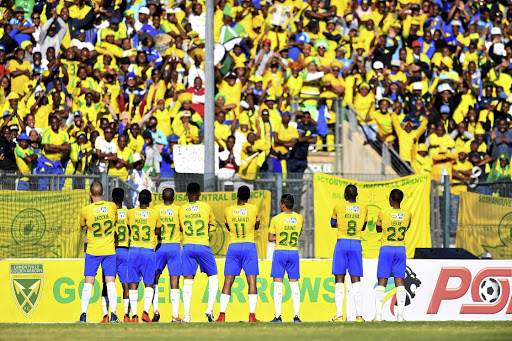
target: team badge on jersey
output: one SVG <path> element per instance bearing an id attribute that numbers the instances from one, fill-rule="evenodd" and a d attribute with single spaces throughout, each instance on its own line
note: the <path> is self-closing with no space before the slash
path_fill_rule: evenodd
<path id="1" fill-rule="evenodd" d="M 358 206 L 346 206 L 346 213 L 350 213 L 357 214 L 360 212 L 360 207 Z"/>

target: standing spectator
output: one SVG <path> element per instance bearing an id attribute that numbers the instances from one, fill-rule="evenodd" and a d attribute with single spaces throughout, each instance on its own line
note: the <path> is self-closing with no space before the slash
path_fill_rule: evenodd
<path id="1" fill-rule="evenodd" d="M 493 155 L 512 155 L 512 133 L 508 127 L 508 122 L 504 119 L 499 119 L 498 122 L 497 128 L 491 131 L 491 136 L 493 148 Z"/>
<path id="2" fill-rule="evenodd" d="M 96 139 L 95 143 L 95 147 L 99 160 L 98 166 L 98 170 L 100 173 L 105 172 L 108 170 L 109 163 L 117 160 L 117 144 L 113 141 L 115 134 L 113 128 L 107 127 L 104 131 L 104 137 L 100 136 Z"/>
<path id="3" fill-rule="evenodd" d="M 154 141 L 152 135 L 150 131 L 144 131 L 142 135 L 145 143 L 145 146 L 143 150 L 145 155 L 145 163 L 144 168 L 145 172 L 151 176 L 156 178 L 157 186 L 160 179 L 160 168 L 159 153 L 154 145 Z"/>
<path id="4" fill-rule="evenodd" d="M 29 137 L 25 133 L 21 133 L 17 138 L 17 145 L 15 149 L 16 164 L 20 173 L 24 175 L 28 174 L 32 174 L 32 163 L 37 160 L 37 156 L 29 147 Z M 26 191 L 30 190 L 29 178 L 23 177 L 18 180 L 17 190 L 21 190 Z"/>
<path id="5" fill-rule="evenodd" d="M 288 159 L 290 150 L 294 148 L 298 142 L 299 136 L 297 129 L 289 124 L 292 115 L 288 112 L 284 112 L 280 115 L 282 116 L 282 121 L 274 132 L 274 142 L 270 154 L 271 155 L 274 168 L 274 173 L 282 173 L 284 178 L 287 173 L 287 159 Z"/>
<path id="6" fill-rule="evenodd" d="M 47 52 L 48 48 L 52 47 L 56 51 L 60 51 L 60 47 L 63 39 L 68 29 L 66 23 L 57 15 L 57 11 L 54 10 L 50 19 L 45 23 L 41 29 L 40 35 L 40 39 L 41 51 L 42 56 L 47 56 Z M 57 29 L 57 22 L 58 24 L 58 32 Z"/>
<path id="7" fill-rule="evenodd" d="M 116 153 L 117 159 L 113 160 L 110 160 L 108 174 L 112 176 L 118 176 L 122 180 L 127 181 L 128 177 L 129 170 L 133 167 L 133 155 L 131 151 L 127 146 L 127 139 L 126 135 L 120 135 L 118 138 L 117 152 Z"/>
<path id="8" fill-rule="evenodd" d="M 316 144 L 318 137 L 317 124 L 312 121 L 311 114 L 308 112 L 304 112 L 301 121 L 297 124 L 298 140 L 295 146 L 291 151 L 288 161 L 288 173 L 296 173 L 303 174 L 307 168 L 307 159 L 309 147 L 312 144 Z"/>

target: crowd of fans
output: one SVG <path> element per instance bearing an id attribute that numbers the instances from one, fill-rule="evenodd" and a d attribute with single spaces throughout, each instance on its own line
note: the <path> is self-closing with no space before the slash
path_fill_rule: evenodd
<path id="1" fill-rule="evenodd" d="M 307 156 L 315 144 L 334 145 L 335 102 L 340 98 L 357 111 L 361 131 L 369 141 L 379 140 L 396 149 L 417 174 L 431 173 L 434 181 L 448 175 L 455 183 L 476 178 L 480 181 L 511 180 L 509 161 L 512 154 L 512 133 L 510 129 L 512 34 L 512 9 L 510 0 L 453 1 L 297 0 L 216 0 L 214 19 L 215 55 L 226 53 L 216 65 L 215 141 L 219 149 L 219 174 L 249 180 L 278 172 L 303 173 L 307 167 Z M 203 143 L 205 32 L 205 7 L 203 1 L 115 1 L 55 0 L 39 1 L 31 8 L 20 7 L 4 0 L 0 9 L 0 105 L 1 109 L 0 170 L 24 173 L 84 174 L 105 172 L 139 184 L 174 176 L 173 147 Z M 26 178 L 20 178 L 18 189 L 28 189 Z M 453 195 L 465 190 L 467 186 L 453 186 Z"/>

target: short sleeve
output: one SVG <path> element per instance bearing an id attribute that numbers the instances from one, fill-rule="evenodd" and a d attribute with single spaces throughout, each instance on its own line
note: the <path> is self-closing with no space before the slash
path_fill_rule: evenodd
<path id="1" fill-rule="evenodd" d="M 160 219 L 160 214 L 158 214 L 158 213 L 155 209 L 156 217 L 156 222 L 155 227 L 157 228 L 161 228 L 162 226 L 161 217 Z"/>
<path id="2" fill-rule="evenodd" d="M 260 217 L 259 210 L 257 206 L 255 206 L 255 214 L 256 222 L 259 222 L 260 221 Z"/>
<path id="3" fill-rule="evenodd" d="M 276 217 L 272 218 L 269 229 L 269 233 L 272 234 L 276 234 L 276 229 L 275 222 L 276 218 L 274 218 Z"/>
<path id="4" fill-rule="evenodd" d="M 86 209 L 84 206 L 80 211 L 80 225 L 84 230 L 87 227 L 86 222 Z"/>
<path id="5" fill-rule="evenodd" d="M 378 226 L 382 226 L 383 212 L 384 211 L 380 211 L 378 215 L 378 218 L 376 224 Z"/>
<path id="6" fill-rule="evenodd" d="M 337 213 L 338 205 L 335 205 L 334 209 L 333 207 L 333 212 L 331 218 L 332 219 L 337 219 Z"/>

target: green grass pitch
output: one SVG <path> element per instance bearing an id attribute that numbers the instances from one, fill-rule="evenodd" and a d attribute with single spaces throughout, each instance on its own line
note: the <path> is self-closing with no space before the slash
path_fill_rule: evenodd
<path id="1" fill-rule="evenodd" d="M 278 339 L 290 341 L 303 340 L 394 340 L 421 340 L 438 341 L 447 340 L 451 341 L 464 340 L 511 340 L 512 330 L 512 323 L 508 321 L 499 322 L 491 321 L 484 322 L 414 322 L 398 323 L 394 322 L 374 323 L 338 323 L 316 322 L 271 324 L 267 323 L 227 323 L 223 324 L 213 323 L 194 323 L 186 324 L 182 323 L 134 324 L 103 325 L 95 323 L 81 324 L 0 324 L 0 340 L 148 340 L 171 339 L 179 341 L 188 340 L 241 340 L 245 341 L 254 340 L 271 340 Z"/>

